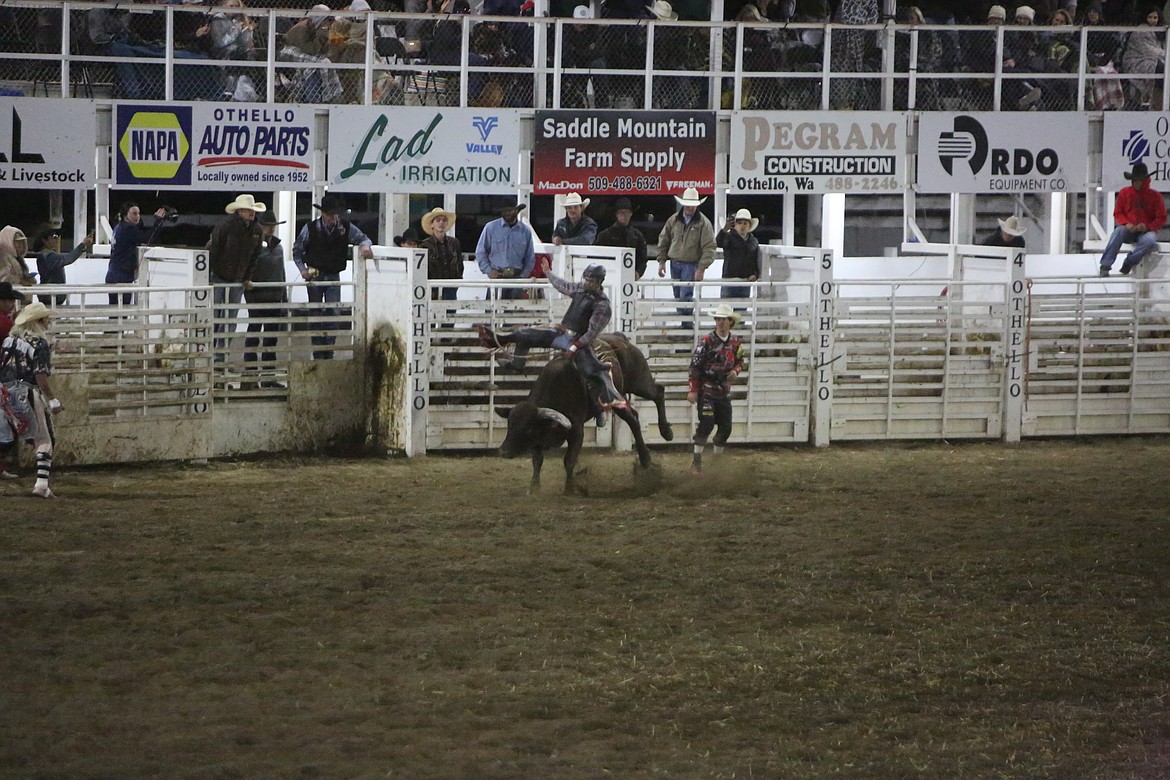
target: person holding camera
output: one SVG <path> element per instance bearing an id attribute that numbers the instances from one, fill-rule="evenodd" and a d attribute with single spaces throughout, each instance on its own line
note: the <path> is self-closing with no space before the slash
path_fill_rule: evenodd
<path id="1" fill-rule="evenodd" d="M 495 280 L 525 279 L 530 277 L 535 267 L 535 250 L 531 230 L 519 221 L 519 212 L 527 206 L 523 203 L 504 207 L 499 210 L 500 218 L 488 223 L 483 230 L 476 248 L 476 260 L 482 272 L 489 278 Z M 501 299 L 522 299 L 524 290 L 517 288 L 501 289 L 497 297 Z M 487 298 L 492 299 L 492 290 L 489 288 Z"/>
<path id="2" fill-rule="evenodd" d="M 139 247 L 151 243 L 162 226 L 163 220 L 177 216 L 165 207 L 160 207 L 154 212 L 155 224 L 149 232 L 142 223 L 141 211 L 137 203 L 129 201 L 122 205 L 118 222 L 113 231 L 108 267 L 105 279 L 105 284 L 131 284 L 137 279 L 139 264 Z M 122 293 L 121 298 L 122 305 L 130 305 L 133 297 L 131 293 Z M 109 302 L 112 307 L 118 305 L 119 294 L 109 294 Z"/>

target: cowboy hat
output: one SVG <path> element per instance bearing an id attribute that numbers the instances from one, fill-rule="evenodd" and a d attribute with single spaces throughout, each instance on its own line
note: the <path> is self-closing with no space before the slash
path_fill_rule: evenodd
<path id="1" fill-rule="evenodd" d="M 20 292 L 14 289 L 10 282 L 5 281 L 0 283 L 0 300 L 11 300 L 24 302 L 28 299 Z"/>
<path id="2" fill-rule="evenodd" d="M 452 212 L 447 211 L 440 207 L 436 207 L 422 216 L 421 221 L 421 227 L 424 233 L 428 235 L 433 235 L 432 228 L 433 219 L 443 215 L 447 220 L 449 227 L 453 225 L 456 219 L 456 214 Z"/>
<path id="3" fill-rule="evenodd" d="M 578 5 L 573 10 L 572 16 L 576 19 L 591 19 L 595 17 L 590 7 L 583 5 Z"/>
<path id="4" fill-rule="evenodd" d="M 687 187 L 682 196 L 675 196 L 676 200 L 680 206 L 696 206 L 700 205 L 706 201 L 706 197 L 700 198 L 696 188 L 692 187 Z"/>
<path id="5" fill-rule="evenodd" d="M 38 301 L 27 305 L 21 309 L 15 320 L 15 326 L 21 326 L 27 323 L 43 319 L 49 319 L 53 316 L 53 312 L 43 303 Z"/>
<path id="6" fill-rule="evenodd" d="M 646 10 L 656 17 L 660 20 L 676 20 L 679 18 L 677 13 L 673 9 L 670 3 L 665 0 L 656 0 L 653 4 L 646 6 Z"/>
<path id="7" fill-rule="evenodd" d="M 261 225 L 274 226 L 285 224 L 285 221 L 277 221 L 276 215 L 271 212 L 264 210 L 257 213 L 256 222 Z"/>
<path id="8" fill-rule="evenodd" d="M 1008 235 L 1016 237 L 1021 236 L 1027 231 L 1027 226 L 1023 225 L 1017 216 L 1013 215 L 1006 219 L 999 219 L 998 222 L 1001 230 Z"/>
<path id="9" fill-rule="evenodd" d="M 327 194 L 323 196 L 320 204 L 314 204 L 312 205 L 326 215 L 347 215 L 351 213 L 350 209 L 346 205 L 342 197 L 334 194 Z"/>
<path id="10" fill-rule="evenodd" d="M 727 318 L 731 320 L 731 327 L 735 327 L 740 321 L 741 315 L 734 310 L 729 304 L 723 303 L 714 309 L 711 313 L 712 318 Z"/>
<path id="11" fill-rule="evenodd" d="M 1132 171 L 1128 172 L 1123 172 L 1123 176 L 1128 180 L 1139 180 L 1151 178 L 1147 165 L 1143 162 L 1139 162 L 1133 165 Z"/>
<path id="12" fill-rule="evenodd" d="M 566 207 L 573 206 L 581 206 L 583 209 L 588 207 L 591 199 L 582 199 L 579 193 L 575 192 L 570 192 L 566 197 L 563 205 Z"/>
<path id="13" fill-rule="evenodd" d="M 239 209 L 251 210 L 258 213 L 267 211 L 265 203 L 255 201 L 254 197 L 249 194 L 243 194 L 237 196 L 233 202 L 228 204 L 225 208 L 225 212 L 229 214 L 233 214 Z"/>
<path id="14" fill-rule="evenodd" d="M 758 227 L 759 219 L 752 216 L 750 210 L 743 208 L 737 211 L 734 216 L 734 221 L 746 220 L 750 222 L 751 224 L 748 232 L 752 232 Z"/>
<path id="15" fill-rule="evenodd" d="M 398 247 L 403 247 L 407 241 L 413 242 L 416 246 L 420 240 L 416 231 L 412 228 L 407 228 L 402 234 L 394 237 L 393 240 L 394 245 Z"/>
<path id="16" fill-rule="evenodd" d="M 522 211 L 527 208 L 527 204 L 522 203 L 510 204 L 510 203 L 496 209 L 497 214 L 509 210 L 516 210 L 517 212 Z"/>
<path id="17" fill-rule="evenodd" d="M 625 210 L 633 212 L 634 210 L 631 201 L 626 197 L 620 197 L 614 202 L 613 209 L 615 212 Z"/>

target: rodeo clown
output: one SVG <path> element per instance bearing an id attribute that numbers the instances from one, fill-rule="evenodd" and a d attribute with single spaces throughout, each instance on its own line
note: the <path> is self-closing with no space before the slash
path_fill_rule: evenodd
<path id="1" fill-rule="evenodd" d="M 713 312 L 715 329 L 700 340 L 694 351 L 689 370 L 688 402 L 697 405 L 698 425 L 693 438 L 694 446 L 692 473 L 697 474 L 702 472 L 702 454 L 711 431 L 718 426 L 714 441 L 714 455 L 721 455 L 732 430 L 731 382 L 744 368 L 743 346 L 740 340 L 731 334 L 731 329 L 739 322 L 739 316 L 728 304 L 721 304 Z"/>
<path id="2" fill-rule="evenodd" d="M 24 306 L 16 318 L 14 327 L 0 347 L 0 396 L 4 415 L 0 419 L 0 447 L 8 448 L 17 440 L 25 440 L 35 446 L 37 475 L 33 495 L 47 499 L 55 497 L 49 486 L 54 438 L 52 416 L 63 412 L 63 405 L 54 393 L 49 377 L 51 373 L 51 346 L 47 335 L 53 312 L 40 301 Z"/>
<path id="3" fill-rule="evenodd" d="M 597 427 L 605 426 L 605 411 L 611 408 L 626 408 L 627 402 L 614 386 L 609 365 L 596 358 L 592 344 L 611 320 L 612 306 L 602 287 L 606 272 L 604 266 L 592 264 L 585 269 L 580 283 L 574 283 L 552 274 L 547 257 L 541 261 L 541 269 L 556 290 L 573 299 L 560 324 L 542 328 L 526 327 L 505 335 L 496 335 L 487 325 L 475 325 L 482 344 L 491 350 L 507 344 L 515 345 L 513 358 L 509 359 L 502 352 L 497 352 L 497 360 L 503 368 L 522 371 L 526 361 L 525 357 L 531 347 L 550 347 L 562 350 L 586 380 L 595 409 Z"/>

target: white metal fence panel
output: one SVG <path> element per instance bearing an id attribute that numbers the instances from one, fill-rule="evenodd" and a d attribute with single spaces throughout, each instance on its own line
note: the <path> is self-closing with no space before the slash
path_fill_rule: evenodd
<path id="1" fill-rule="evenodd" d="M 1170 432 L 1170 348 L 1170 304 L 1159 282 L 1070 278 L 1032 281 L 1027 336 L 1029 358 L 1022 432 L 1026 436 L 1161 433 Z"/>
<path id="2" fill-rule="evenodd" d="M 832 439 L 969 438 L 995 438 L 1002 433 L 1007 284 L 949 282 L 945 280 L 869 280 L 840 285 L 836 308 Z"/>

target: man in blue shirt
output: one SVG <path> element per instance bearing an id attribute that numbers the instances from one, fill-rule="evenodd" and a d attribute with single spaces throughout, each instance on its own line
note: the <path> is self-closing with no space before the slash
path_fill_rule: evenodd
<path id="1" fill-rule="evenodd" d="M 505 206 L 500 211 L 500 218 L 489 223 L 483 229 L 476 250 L 476 260 L 482 272 L 491 279 L 522 279 L 530 277 L 535 266 L 535 254 L 532 233 L 528 226 L 519 221 L 519 213 L 526 205 Z M 498 299 L 520 299 L 524 290 L 519 288 L 499 290 Z M 488 290 L 488 299 L 492 298 L 492 290 Z"/>

